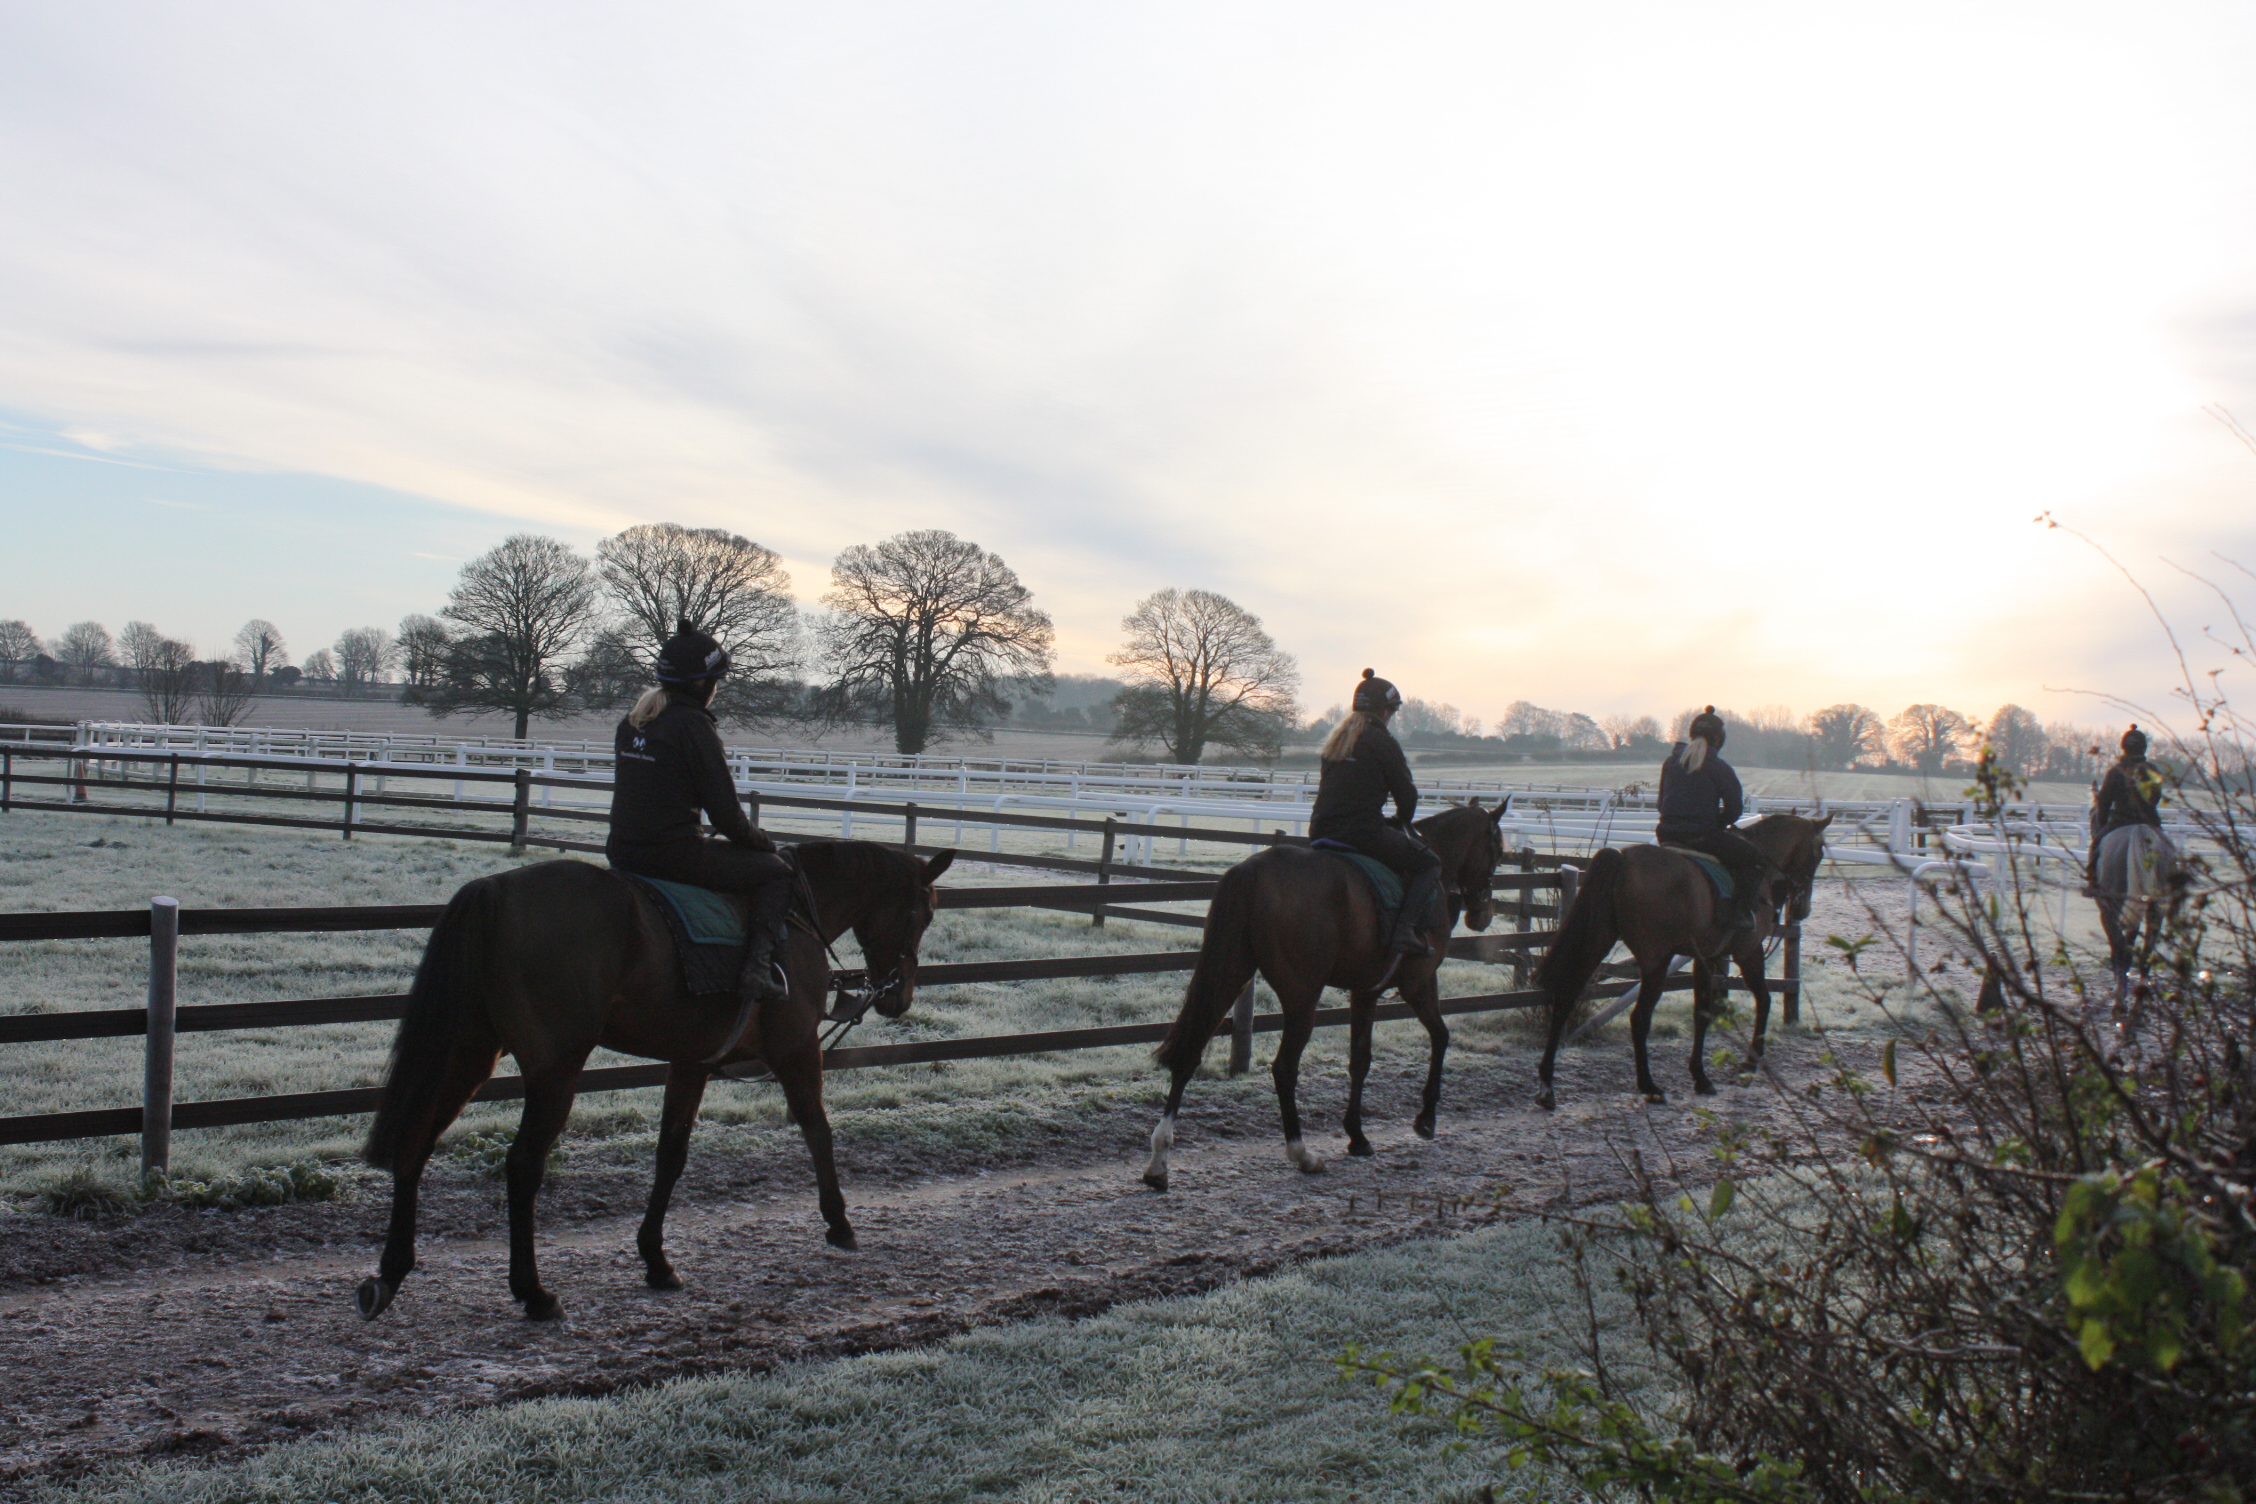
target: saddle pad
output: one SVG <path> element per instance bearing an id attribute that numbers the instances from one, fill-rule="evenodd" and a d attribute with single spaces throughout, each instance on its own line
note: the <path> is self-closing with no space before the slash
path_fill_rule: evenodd
<path id="1" fill-rule="evenodd" d="M 1706 873 L 1720 900 L 1728 902 L 1735 896 L 1735 882 L 1728 868 L 1717 859 L 1703 852 L 1688 848 L 1664 844 L 1663 849 L 1693 861 Z"/>
<path id="2" fill-rule="evenodd" d="M 740 917 L 722 895 L 690 885 L 622 872 L 618 873 L 651 897 L 674 945 L 684 994 L 693 998 L 735 993 L 746 941 Z"/>
<path id="3" fill-rule="evenodd" d="M 1390 917 L 1402 904 L 1405 894 L 1403 878 L 1384 863 L 1341 844 L 1326 839 L 1311 843 L 1315 848 L 1333 856 L 1345 859 L 1360 869 L 1373 888 L 1375 897 L 1383 914 Z"/>

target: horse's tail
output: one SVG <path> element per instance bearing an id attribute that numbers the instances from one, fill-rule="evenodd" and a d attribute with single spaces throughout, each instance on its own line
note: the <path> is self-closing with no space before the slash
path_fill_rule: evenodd
<path id="1" fill-rule="evenodd" d="M 456 893 L 434 928 L 420 963 L 394 1045 L 383 1090 L 363 1155 L 368 1164 L 380 1169 L 396 1169 L 405 1145 L 440 1107 L 449 1065 L 468 1036 L 489 1031 L 476 1007 L 486 968 L 486 942 L 498 915 L 499 894 L 491 877 L 472 881 Z"/>
<path id="2" fill-rule="evenodd" d="M 1618 848 L 1601 848 L 1583 874 L 1573 903 L 1563 917 L 1552 946 L 1533 974 L 1537 987 L 1551 990 L 1553 1011 L 1572 1006 L 1618 938 L 1614 898 L 1625 863 Z"/>
<path id="3" fill-rule="evenodd" d="M 1253 895 L 1259 876 L 1242 863 L 1222 875 L 1206 916 L 1200 953 L 1187 986 L 1181 1010 L 1153 1057 L 1172 1072 L 1193 1071 L 1223 1018 L 1256 969 L 1250 938 Z"/>

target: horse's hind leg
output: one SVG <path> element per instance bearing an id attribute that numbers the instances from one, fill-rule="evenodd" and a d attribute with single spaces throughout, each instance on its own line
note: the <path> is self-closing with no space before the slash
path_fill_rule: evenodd
<path id="1" fill-rule="evenodd" d="M 1535 1098 L 1536 1106 L 1549 1112 L 1555 1108 L 1554 1073 L 1556 1056 L 1562 1040 L 1567 1019 L 1573 1008 L 1574 998 L 1563 993 L 1553 997 L 1549 1010 L 1549 1022 L 1545 1050 L 1538 1067 L 1539 1088 Z"/>
<path id="2" fill-rule="evenodd" d="M 646 1283 L 653 1289 L 678 1289 L 682 1284 L 663 1251 L 663 1222 L 672 1191 L 687 1161 L 688 1145 L 709 1076 L 701 1065 L 675 1063 L 669 1068 L 652 1188 L 645 1216 L 638 1233 L 637 1246 L 646 1268 Z"/>
<path id="3" fill-rule="evenodd" d="M 1272 1072 L 1278 1098 L 1288 1161 L 1305 1173 L 1314 1174 L 1323 1171 L 1323 1159 L 1305 1147 L 1296 1099 L 1297 1078 L 1300 1059 L 1312 1033 L 1316 996 L 1279 994 L 1285 1021 Z"/>
<path id="4" fill-rule="evenodd" d="M 1365 1157 L 1375 1153 L 1363 1130 L 1362 1102 L 1366 1079 L 1372 1056 L 1372 1035 L 1377 995 L 1357 992 L 1350 995 L 1349 1097 L 1342 1124 L 1350 1156 Z"/>
<path id="5" fill-rule="evenodd" d="M 1665 956 L 1658 965 L 1646 967 L 1642 973 L 1639 995 L 1631 1014 L 1631 1031 L 1638 1089 L 1648 1103 L 1658 1104 L 1666 1102 L 1666 1097 L 1651 1075 L 1647 1045 L 1652 1015 L 1664 988 L 1668 960 Z M 1704 964 L 1696 962 L 1696 998 L 1704 987 Z"/>
<path id="6" fill-rule="evenodd" d="M 1718 1009 L 1723 978 L 1703 960 L 1696 958 L 1694 964 L 1694 1011 L 1690 1070 L 1696 1095 L 1714 1095 L 1716 1090 L 1706 1072 L 1706 1039 L 1710 1025 Z M 1643 1065 L 1642 1040 L 1640 1046 L 1640 1064 Z"/>
<path id="7" fill-rule="evenodd" d="M 817 1181 L 819 1210 L 826 1224 L 826 1240 L 835 1247 L 851 1251 L 859 1246 L 849 1221 L 834 1161 L 833 1136 L 822 1100 L 821 1054 L 810 1038 L 806 1050 L 778 1058 L 772 1055 L 768 1062 L 782 1088 L 793 1118 L 799 1125 L 813 1163 Z"/>
<path id="8" fill-rule="evenodd" d="M 393 1168 L 393 1204 L 387 1236 L 377 1275 L 363 1280 L 355 1292 L 355 1308 L 364 1320 L 372 1320 L 390 1305 L 406 1275 L 415 1268 L 415 1236 L 420 1182 L 439 1138 L 490 1075 L 499 1050 L 489 1037 L 458 1042 L 445 1068 L 446 1075 L 433 1100 L 433 1111 L 418 1127 L 412 1139 L 402 1147 Z"/>
<path id="9" fill-rule="evenodd" d="M 525 1105 L 515 1139 L 505 1159 L 510 1231 L 510 1287 L 513 1297 L 523 1302 L 528 1319 L 551 1320 L 562 1316 L 561 1303 L 541 1285 L 537 1273 L 534 1240 L 534 1205 L 544 1174 L 546 1158 L 566 1124 L 574 1100 L 579 1061 L 564 1069 L 552 1068 L 526 1075 Z"/>

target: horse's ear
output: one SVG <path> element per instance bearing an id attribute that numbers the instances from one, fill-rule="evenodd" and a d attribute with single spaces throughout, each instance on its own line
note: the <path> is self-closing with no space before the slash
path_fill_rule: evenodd
<path id="1" fill-rule="evenodd" d="M 1499 824 L 1507 810 L 1508 800 L 1500 800 L 1499 804 L 1493 808 L 1490 815 L 1492 823 Z"/>
<path id="2" fill-rule="evenodd" d="M 923 882 L 928 886 L 936 882 L 941 875 L 951 866 L 956 854 L 954 849 L 941 851 L 923 865 Z"/>
<path id="3" fill-rule="evenodd" d="M 1477 794 L 1472 796 L 1469 801 L 1468 807 L 1476 810 L 1483 809 L 1482 799 Z"/>
<path id="4" fill-rule="evenodd" d="M 1829 812 L 1812 822 L 1815 830 L 1822 831 L 1828 827 L 1834 818 L 1834 812 Z"/>

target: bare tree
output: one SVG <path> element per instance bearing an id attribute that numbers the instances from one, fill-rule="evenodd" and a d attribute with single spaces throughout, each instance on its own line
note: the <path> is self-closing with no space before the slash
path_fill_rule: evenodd
<path id="1" fill-rule="evenodd" d="M 263 682 L 270 671 L 284 661 L 288 648 L 282 633 L 273 623 L 264 619 L 253 619 L 244 624 L 235 635 L 232 642 L 237 662 L 248 669 L 254 686 Z"/>
<path id="2" fill-rule="evenodd" d="M 2050 745 L 2042 726 L 2033 713 L 2015 704 L 2006 704 L 1991 719 L 1986 735 L 1987 742 L 2002 765 L 2010 772 L 2023 776 L 2034 774 L 2043 768 Z"/>
<path id="3" fill-rule="evenodd" d="M 1557 737 L 1562 735 L 1566 718 L 1559 712 L 1547 709 L 1525 700 L 1518 700 L 1509 705 L 1498 722 L 1495 732 L 1502 737 Z"/>
<path id="4" fill-rule="evenodd" d="M 27 622 L 20 619 L 0 620 L 0 670 L 5 672 L 11 682 L 16 676 L 16 665 L 27 663 L 41 655 L 46 649 Z"/>
<path id="5" fill-rule="evenodd" d="M 650 668 L 642 656 L 636 652 L 626 631 L 612 627 L 594 635 L 581 657 L 565 671 L 567 692 L 591 710 L 605 710 L 631 703 L 648 683 Z"/>
<path id="6" fill-rule="evenodd" d="M 893 726 L 898 751 L 915 754 L 951 731 L 979 731 L 1008 712 L 998 681 L 1019 674 L 1046 688 L 1053 651 L 1053 625 L 1003 560 L 945 530 L 908 531 L 874 545 L 854 545 L 835 560 L 821 636 L 829 679 L 822 700 L 831 714 L 867 713 Z"/>
<path id="7" fill-rule="evenodd" d="M 194 703 L 202 676 L 191 644 L 152 633 L 154 641 L 142 636 L 133 642 L 137 687 L 151 723 L 170 726 L 184 724 Z"/>
<path id="8" fill-rule="evenodd" d="M 301 676 L 304 681 L 327 683 L 334 683 L 338 676 L 338 671 L 330 650 L 318 649 L 306 658 L 301 668 Z"/>
<path id="9" fill-rule="evenodd" d="M 1463 718 L 1457 707 L 1447 703 L 1434 704 L 1418 698 L 1411 698 L 1403 703 L 1394 720 L 1394 728 L 1402 734 L 1455 735 L 1460 733 Z"/>
<path id="10" fill-rule="evenodd" d="M 1889 748 L 1898 759 L 1914 764 L 1922 773 L 1936 774 L 1974 731 L 1974 723 L 1959 713 L 1935 704 L 1920 703 L 1906 708 L 1889 721 L 1887 731 Z"/>
<path id="11" fill-rule="evenodd" d="M 731 656 L 733 669 L 713 707 L 723 718 L 750 722 L 783 714 L 795 700 L 801 653 L 801 619 L 777 554 L 748 539 L 719 529 L 689 529 L 666 522 L 634 526 L 599 544 L 597 569 L 610 602 L 630 626 L 622 638 L 647 669 L 680 620 L 686 618 L 719 641 Z"/>
<path id="12" fill-rule="evenodd" d="M 73 671 L 81 684 L 91 684 L 97 672 L 113 663 L 113 644 L 109 633 L 99 622 L 83 621 L 69 626 L 56 645 L 56 659 Z"/>
<path id="13" fill-rule="evenodd" d="M 241 665 L 230 661 L 220 660 L 198 665 L 201 672 L 200 688 L 197 698 L 197 710 L 203 725 L 219 727 L 235 725 L 248 711 L 256 700 L 257 682 Z"/>
<path id="14" fill-rule="evenodd" d="M 138 620 L 130 620 L 118 637 L 118 654 L 136 684 L 144 680 L 153 667 L 169 640 L 152 624 Z"/>
<path id="15" fill-rule="evenodd" d="M 1846 770 L 1862 757 L 1884 750 L 1885 727 L 1877 714 L 1864 706 L 1852 703 L 1840 703 L 1812 713 L 1807 722 L 1813 763 L 1820 770 Z"/>
<path id="16" fill-rule="evenodd" d="M 442 614 L 469 631 L 450 646 L 439 683 L 409 693 L 434 716 L 497 710 L 514 716 L 514 737 L 525 738 L 533 716 L 552 718 L 569 713 L 570 703 L 561 683 L 563 662 L 594 622 L 597 609 L 596 584 L 589 564 L 560 540 L 521 533 L 465 565 Z"/>
<path id="17" fill-rule="evenodd" d="M 1576 712 L 1567 714 L 1561 731 L 1562 743 L 1567 749 L 1598 751 L 1610 747 L 1610 738 L 1594 719 L 1583 713 Z M 1472 723 L 1466 734 L 1477 734 L 1477 723 Z"/>
<path id="18" fill-rule="evenodd" d="M 1108 661 L 1125 669 L 1128 686 L 1114 699 L 1119 715 L 1111 740 L 1138 745 L 1159 744 L 1171 762 L 1196 765 L 1211 744 L 1273 759 L 1300 716 L 1295 697 L 1300 678 L 1296 660 L 1277 646 L 1257 617 L 1218 593 L 1169 587 L 1147 597 L 1121 622 L 1127 641 Z"/>
<path id="19" fill-rule="evenodd" d="M 396 658 L 398 649 L 389 634 L 379 627 L 370 626 L 345 630 L 336 641 L 335 652 L 341 683 L 348 696 L 355 694 L 364 686 L 377 683 Z"/>
<path id="20" fill-rule="evenodd" d="M 396 645 L 399 663 L 409 689 L 426 688 L 437 684 L 443 673 L 452 635 L 445 623 L 432 616 L 416 613 L 401 619 Z"/>

